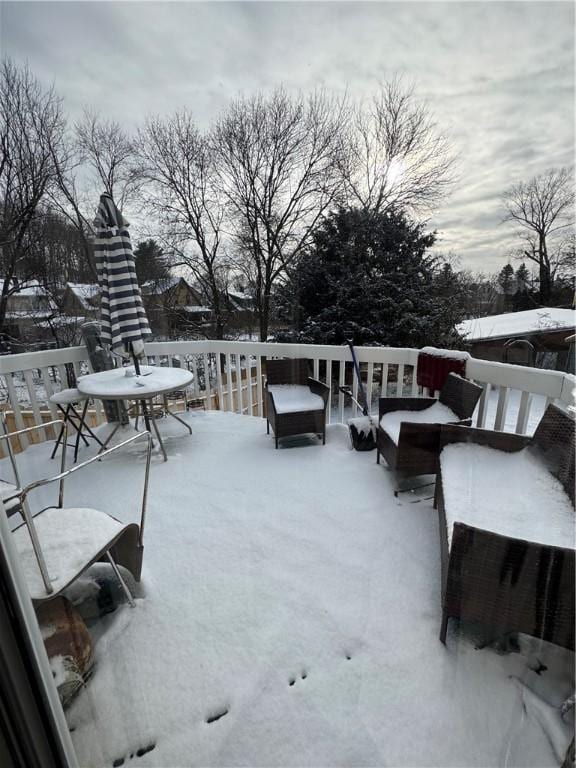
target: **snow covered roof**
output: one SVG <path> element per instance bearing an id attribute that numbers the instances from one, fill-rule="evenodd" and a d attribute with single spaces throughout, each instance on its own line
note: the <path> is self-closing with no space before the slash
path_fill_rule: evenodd
<path id="1" fill-rule="evenodd" d="M 456 330 L 469 341 L 476 341 L 486 339 L 504 338 L 553 330 L 561 330 L 572 331 L 576 325 L 576 311 L 571 309 L 565 309 L 553 307 L 546 307 L 537 309 L 496 315 L 466 320 L 456 325 Z"/>
<path id="2" fill-rule="evenodd" d="M 211 308 L 205 306 L 187 305 L 183 305 L 185 306 L 180 306 L 176 309 L 187 312 L 192 313 L 211 313 Z"/>
<path id="3" fill-rule="evenodd" d="M 182 276 L 170 276 L 157 281 L 147 281 L 141 286 L 148 294 L 159 295 L 177 286 L 181 280 L 190 288 L 192 288 Z"/>
<path id="4" fill-rule="evenodd" d="M 68 282 L 67 287 L 76 297 L 84 308 L 89 310 L 94 308 L 90 301 L 95 299 L 99 294 L 101 289 L 98 284 L 80 284 Z"/>
<path id="5" fill-rule="evenodd" d="M 47 294 L 45 288 L 36 280 L 31 280 L 26 282 L 24 286 L 19 288 L 14 293 L 21 296 L 46 296 Z M 4 284 L 4 279 L 0 277 L 0 292 L 2 292 Z"/>

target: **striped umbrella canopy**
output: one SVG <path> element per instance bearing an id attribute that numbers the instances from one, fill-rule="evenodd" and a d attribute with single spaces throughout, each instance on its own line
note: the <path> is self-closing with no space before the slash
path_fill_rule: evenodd
<path id="1" fill-rule="evenodd" d="M 122 216 L 109 193 L 103 193 L 101 197 L 94 224 L 95 230 L 94 249 L 98 280 L 102 291 L 101 300 L 101 330 L 102 340 L 113 348 L 139 358 L 144 353 L 144 338 L 151 334 L 137 279 L 131 241 L 128 229 L 129 224 Z"/>

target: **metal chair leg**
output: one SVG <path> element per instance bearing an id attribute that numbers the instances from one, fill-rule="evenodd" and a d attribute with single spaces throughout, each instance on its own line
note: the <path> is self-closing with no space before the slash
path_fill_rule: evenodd
<path id="1" fill-rule="evenodd" d="M 106 554 L 108 560 L 113 569 L 114 572 L 127 598 L 131 608 L 135 608 L 135 602 L 130 591 L 121 574 L 118 567 L 113 558 L 109 550 Z"/>
<path id="2" fill-rule="evenodd" d="M 58 406 L 59 410 L 64 414 L 64 419 L 52 453 L 50 459 L 54 459 L 55 456 L 64 434 L 65 429 L 65 425 L 67 418 L 67 414 L 68 408 L 65 412 L 60 406 Z"/>

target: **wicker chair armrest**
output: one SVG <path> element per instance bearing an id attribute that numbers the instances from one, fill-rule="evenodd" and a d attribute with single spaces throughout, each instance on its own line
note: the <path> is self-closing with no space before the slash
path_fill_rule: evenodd
<path id="1" fill-rule="evenodd" d="M 309 377 L 307 381 L 308 385 L 310 389 L 314 394 L 318 394 L 323 399 L 325 408 L 327 406 L 330 389 L 326 384 L 317 380 L 313 378 Z"/>
<path id="2" fill-rule="evenodd" d="M 277 413 L 274 400 L 273 393 L 269 390 L 267 388 L 267 402 L 268 412 L 271 412 L 275 414 Z"/>
<path id="3" fill-rule="evenodd" d="M 423 410 L 431 406 L 437 402 L 436 398 L 424 397 L 383 397 L 379 399 L 379 418 L 388 413 L 400 410 L 407 410 L 418 411 Z"/>
<path id="4" fill-rule="evenodd" d="M 531 438 L 526 436 L 513 433 L 501 432 L 470 427 L 465 425 L 448 424 L 441 426 L 440 433 L 440 449 L 449 444 L 454 443 L 470 443 L 481 445 L 508 452 L 516 452 L 521 450 L 530 444 Z"/>

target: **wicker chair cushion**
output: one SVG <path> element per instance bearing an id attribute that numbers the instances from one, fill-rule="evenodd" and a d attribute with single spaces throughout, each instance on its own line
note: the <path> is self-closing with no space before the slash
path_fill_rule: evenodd
<path id="1" fill-rule="evenodd" d="M 447 423 L 456 422 L 460 420 L 459 416 L 444 404 L 438 402 L 425 409 L 419 411 L 403 410 L 393 411 L 385 414 L 380 421 L 380 425 L 397 446 L 399 438 L 401 425 L 402 422 L 423 423 Z"/>
<path id="2" fill-rule="evenodd" d="M 313 393 L 308 386 L 287 384 L 285 385 L 274 385 L 268 386 L 268 390 L 273 396 L 276 413 L 281 414 L 298 412 L 319 411 L 324 411 L 324 400 L 318 395 Z"/>
<path id="3" fill-rule="evenodd" d="M 450 546 L 454 522 L 457 522 L 512 538 L 565 548 L 574 548 L 575 514 L 569 498 L 560 484 L 537 458 L 525 449 L 515 453 L 508 453 L 481 445 L 458 443 L 444 446 L 440 458 L 448 540 Z"/>

